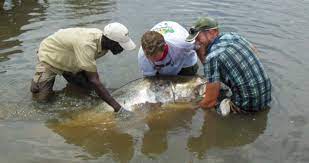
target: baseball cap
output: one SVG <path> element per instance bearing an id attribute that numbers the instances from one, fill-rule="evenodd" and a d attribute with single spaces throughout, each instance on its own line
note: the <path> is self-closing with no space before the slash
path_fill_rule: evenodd
<path id="1" fill-rule="evenodd" d="M 214 19 L 210 17 L 206 16 L 204 17 L 202 17 L 198 19 L 194 25 L 194 27 L 190 28 L 189 31 L 189 35 L 186 39 L 186 41 L 190 42 L 195 40 L 195 39 L 202 30 L 204 30 L 217 29 L 218 27 L 218 22 Z"/>
<path id="2" fill-rule="evenodd" d="M 111 23 L 105 26 L 103 31 L 103 35 L 112 40 L 118 42 L 123 49 L 128 50 L 133 50 L 136 46 L 134 42 L 133 42 L 129 36 L 129 34 L 128 30 L 124 25 L 117 22 L 113 22 L 115 23 Z"/>

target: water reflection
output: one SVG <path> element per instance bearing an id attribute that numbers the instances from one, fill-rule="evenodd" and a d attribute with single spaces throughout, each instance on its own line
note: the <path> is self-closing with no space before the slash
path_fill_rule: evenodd
<path id="1" fill-rule="evenodd" d="M 69 5 L 68 8 L 72 10 L 72 16 L 74 13 L 75 17 L 75 18 L 80 17 L 90 16 L 94 16 L 99 14 L 103 14 L 112 11 L 114 8 L 115 10 L 116 1 L 114 0 L 103 0 L 105 1 L 99 0 L 67 0 L 65 3 Z"/>
<path id="2" fill-rule="evenodd" d="M 186 143 L 179 150 L 181 151 L 187 148 L 189 152 L 193 154 L 196 158 L 201 160 L 205 159 L 209 149 L 220 148 L 225 149 L 229 147 L 233 147 L 242 146 L 254 142 L 259 135 L 263 133 L 266 127 L 268 110 L 254 115 L 231 115 L 227 117 L 218 116 L 216 112 L 205 112 L 204 117 L 197 121 L 203 121 L 201 130 L 197 136 L 193 136 L 192 131 L 197 129 L 192 127 L 192 121 L 196 113 L 192 109 L 188 109 L 189 105 L 182 104 L 182 106 L 178 104 L 159 108 L 158 105 L 148 105 L 144 107 L 148 110 L 144 110 L 135 112 L 135 116 L 128 119 L 120 119 L 116 117 L 114 113 L 106 112 L 99 112 L 92 109 L 84 109 L 80 111 L 70 111 L 62 112 L 58 119 L 50 120 L 46 122 L 46 126 L 65 139 L 66 143 L 76 145 L 82 148 L 90 155 L 89 159 L 96 158 L 103 156 L 112 157 L 114 161 L 126 162 L 130 161 L 134 156 L 135 151 L 140 149 L 141 153 L 150 158 L 162 155 L 166 151 L 175 147 L 168 147 L 169 142 L 176 136 L 180 136 Z M 147 125 L 147 130 L 138 127 Z"/>
<path id="3" fill-rule="evenodd" d="M 46 9 L 46 6 L 37 0 L 30 0 L 24 1 L 16 0 L 6 1 L 8 6 L 5 11 L 2 7 L 0 10 L 0 34 L 1 32 L 0 39 L 0 62 L 4 61 L 9 60 L 8 56 L 12 54 L 22 53 L 24 51 L 20 48 L 22 41 L 16 37 L 25 32 L 26 31 L 21 28 L 25 25 L 30 23 L 28 22 L 35 18 L 40 18 L 40 20 L 44 19 L 44 16 L 42 16 Z M 47 4 L 46 0 L 44 3 Z"/>
<path id="4" fill-rule="evenodd" d="M 148 127 L 148 131 L 144 133 L 142 141 L 142 150 L 141 148 L 142 153 L 150 157 L 161 154 L 168 149 L 168 133 L 175 133 L 180 132 L 183 130 L 190 131 L 191 123 L 194 112 L 192 109 L 188 109 L 185 105 L 181 107 L 178 103 L 177 105 L 171 105 L 162 109 L 158 109 L 150 113 L 146 116 L 145 121 Z"/>
<path id="5" fill-rule="evenodd" d="M 204 123 L 200 132 L 200 136 L 191 136 L 188 140 L 187 144 L 189 151 L 193 153 L 198 159 L 205 159 L 207 151 L 212 148 L 224 148 L 240 146 L 251 143 L 255 141 L 259 135 L 263 133 L 266 127 L 267 123 L 267 114 L 270 110 L 267 110 L 254 115 L 234 115 L 232 114 L 226 117 L 219 116 L 214 112 L 205 112 Z"/>
<path id="6" fill-rule="evenodd" d="M 113 13 L 116 9 L 116 3 L 118 3 L 114 0 L 103 0 L 105 1 L 99 0 L 67 0 L 64 5 L 66 6 L 69 11 L 64 15 L 68 20 L 73 19 L 75 23 L 71 25 L 76 26 L 86 26 L 90 24 L 101 24 L 102 22 L 106 22 L 110 21 L 113 17 L 108 13 Z"/>
<path id="7" fill-rule="evenodd" d="M 154 156 L 159 155 L 168 150 L 168 135 L 172 133 L 178 135 L 181 131 L 181 133 L 190 131 L 191 123 L 194 112 L 192 109 L 188 109 L 187 105 L 180 107 L 176 107 L 180 105 L 173 105 L 161 108 L 156 104 L 147 104 L 144 109 L 148 111 L 143 110 L 137 111 L 134 116 L 126 119 L 120 118 L 113 113 L 107 112 L 102 112 L 91 109 L 84 109 L 80 111 L 63 111 L 59 117 L 59 118 L 47 121 L 46 126 L 65 139 L 66 143 L 76 145 L 82 148 L 93 157 L 96 158 L 103 156 L 112 157 L 115 161 L 126 162 L 130 161 L 133 158 L 135 149 L 138 149 L 139 143 L 141 146 L 141 152 L 146 156 L 151 158 Z M 148 126 L 146 131 L 144 125 Z"/>
<path id="8" fill-rule="evenodd" d="M 95 159 L 107 154 L 112 157 L 115 161 L 128 162 L 132 158 L 134 153 L 133 142 L 133 137 L 130 135 L 121 131 L 116 124 L 116 120 L 113 113 L 105 113 L 103 112 L 99 113 L 95 111 L 84 110 L 79 112 L 71 113 L 66 113 L 62 114 L 61 118 L 57 120 L 50 120 L 46 122 L 46 126 L 59 135 L 63 137 L 68 144 L 73 144 L 79 146 L 92 156 L 88 159 Z"/>

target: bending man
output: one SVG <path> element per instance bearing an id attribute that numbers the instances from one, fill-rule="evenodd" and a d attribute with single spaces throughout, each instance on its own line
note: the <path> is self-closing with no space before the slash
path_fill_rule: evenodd
<path id="1" fill-rule="evenodd" d="M 136 47 L 134 43 L 128 36 L 128 29 L 123 25 L 119 23 L 111 23 L 104 27 L 104 31 L 94 28 L 74 28 L 62 29 L 44 39 L 41 43 L 37 54 L 38 56 L 38 62 L 35 71 L 36 71 L 31 84 L 31 89 L 34 99 L 41 101 L 47 101 L 54 94 L 53 87 L 56 75 L 62 75 L 68 82 L 89 90 L 94 89 L 100 98 L 113 107 L 116 112 L 123 109 L 117 101 L 110 95 L 108 91 L 101 82 L 97 71 L 96 60 L 104 55 L 110 50 L 115 56 L 125 50 L 132 50 Z"/>
<path id="2" fill-rule="evenodd" d="M 271 103 L 271 82 L 262 65 L 257 56 L 257 51 L 255 47 L 245 39 L 236 33 L 220 33 L 218 27 L 217 21 L 209 17 L 205 17 L 198 19 L 193 28 L 189 30 L 190 35 L 187 39 L 187 41 L 194 41 L 200 48 L 198 51 L 198 55 L 204 65 L 204 72 L 208 82 L 206 89 L 205 98 L 199 103 L 201 107 L 206 109 L 215 107 L 218 108 L 223 101 L 225 105 L 220 106 L 228 106 L 227 109 L 237 112 L 255 112 L 266 108 Z M 230 88 L 232 95 L 226 98 L 225 93 L 219 90 L 222 86 L 221 82 Z"/>
<path id="3" fill-rule="evenodd" d="M 139 67 L 142 72 L 144 76 L 167 75 L 192 75 L 196 74 L 198 69 L 197 60 L 197 56 L 194 48 L 194 44 L 185 41 L 186 37 L 189 35 L 185 28 L 175 22 L 169 21 L 163 21 L 154 26 L 151 30 L 147 32 L 142 36 L 141 43 L 142 46 L 139 51 L 138 56 L 138 61 Z"/>

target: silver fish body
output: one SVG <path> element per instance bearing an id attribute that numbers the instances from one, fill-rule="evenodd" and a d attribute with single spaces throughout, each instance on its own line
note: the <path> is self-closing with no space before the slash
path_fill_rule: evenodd
<path id="1" fill-rule="evenodd" d="M 133 111 L 139 107 L 143 104 L 148 103 L 162 103 L 162 104 L 178 102 L 189 102 L 203 96 L 205 90 L 206 84 L 206 80 L 199 76 L 157 76 L 153 77 L 148 77 L 137 79 L 126 84 L 113 92 L 112 91 L 112 95 L 126 110 Z M 112 111 L 113 109 L 106 103 L 102 103 L 97 107 Z"/>

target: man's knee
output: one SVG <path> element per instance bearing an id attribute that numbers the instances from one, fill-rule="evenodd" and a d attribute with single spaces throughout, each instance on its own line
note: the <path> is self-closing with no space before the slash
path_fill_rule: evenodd
<path id="1" fill-rule="evenodd" d="M 30 90 L 32 92 L 32 96 L 33 100 L 40 102 L 46 102 L 50 100 L 53 96 L 54 95 L 54 91 L 52 89 L 54 84 L 54 80 L 56 79 L 51 79 L 53 80 L 47 81 L 37 82 L 37 83 L 32 80 Z"/>

